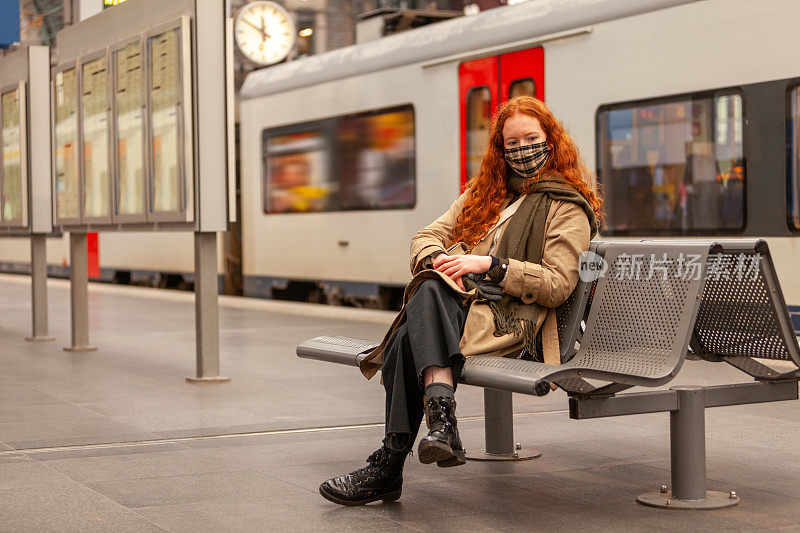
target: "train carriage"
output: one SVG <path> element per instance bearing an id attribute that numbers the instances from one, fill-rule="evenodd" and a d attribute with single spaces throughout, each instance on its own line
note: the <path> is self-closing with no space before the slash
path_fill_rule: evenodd
<path id="1" fill-rule="evenodd" d="M 800 2 L 776 0 L 767 3 L 731 0 L 537 0 L 456 19 L 253 72 L 240 91 L 240 145 L 244 294 L 272 298 L 290 281 L 325 290 L 332 301 L 343 295 L 386 302 L 409 279 L 407 245 L 414 233 L 446 210 L 479 165 L 493 109 L 512 95 L 531 94 L 543 99 L 570 131 L 605 192 L 608 214 L 604 239 L 764 237 L 768 240 L 789 305 L 800 305 L 800 282 L 793 273 L 800 254 L 800 141 L 800 48 L 786 44 L 800 15 Z"/>

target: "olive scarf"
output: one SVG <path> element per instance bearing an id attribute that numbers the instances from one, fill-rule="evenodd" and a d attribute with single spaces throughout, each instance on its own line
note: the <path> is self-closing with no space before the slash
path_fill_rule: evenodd
<path id="1" fill-rule="evenodd" d="M 591 205 L 585 197 L 556 174 L 550 173 L 533 178 L 524 178 L 509 169 L 509 188 L 516 193 L 527 194 L 515 214 L 510 219 L 494 254 L 496 257 L 506 258 L 541 264 L 544 247 L 546 220 L 553 200 L 572 202 L 582 207 L 589 220 L 592 238 L 597 234 L 598 223 Z M 488 302 L 494 316 L 496 330 L 504 334 L 514 334 L 523 338 L 524 347 L 532 354 L 536 354 L 536 322 L 541 306 L 535 302 L 528 304 L 523 303 L 521 299 L 505 293 L 500 302 Z"/>

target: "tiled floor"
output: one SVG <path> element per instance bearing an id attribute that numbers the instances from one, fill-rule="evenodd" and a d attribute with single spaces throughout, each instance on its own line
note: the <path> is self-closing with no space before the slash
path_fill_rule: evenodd
<path id="1" fill-rule="evenodd" d="M 233 379 L 228 384 L 190 385 L 183 379 L 194 371 L 194 309 L 191 294 L 147 291 L 124 287 L 90 285 L 91 342 L 100 348 L 95 353 L 66 353 L 61 348 L 69 338 L 68 291 L 65 282 L 51 281 L 49 293 L 52 343 L 29 343 L 29 288 L 26 278 L 0 278 L 0 531 L 96 531 L 412 530 L 597 530 L 800 530 L 800 401 L 711 409 L 707 413 L 708 489 L 737 491 L 744 501 L 737 508 L 707 512 L 670 512 L 636 505 L 635 496 L 669 483 L 669 422 L 666 413 L 577 421 L 568 419 L 566 396 L 557 392 L 542 398 L 515 396 L 515 440 L 544 452 L 540 459 L 516 464 L 473 463 L 449 470 L 422 465 L 412 456 L 406 469 L 403 498 L 396 504 L 343 509 L 321 498 L 316 489 L 322 480 L 354 469 L 378 446 L 381 437 L 382 391 L 377 379 L 367 383 L 353 368 L 297 359 L 293 347 L 306 338 L 327 333 L 379 338 L 392 317 L 387 313 L 345 310 L 343 320 L 326 309 L 224 299 L 220 312 L 222 372 Z M 482 391 L 463 386 L 458 393 L 461 434 L 469 451 L 483 447 Z M 747 380 L 731 367 L 687 362 L 675 384 L 714 384 Z"/>

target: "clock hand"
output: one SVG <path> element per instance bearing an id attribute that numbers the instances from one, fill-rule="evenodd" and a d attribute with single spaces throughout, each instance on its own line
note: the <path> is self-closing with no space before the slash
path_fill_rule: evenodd
<path id="1" fill-rule="evenodd" d="M 261 15 L 261 27 L 260 29 L 262 37 L 262 40 L 266 40 L 271 38 L 269 34 L 267 34 L 266 29 L 266 24 L 265 19 L 263 15 Z"/>
<path id="2" fill-rule="evenodd" d="M 241 20 L 246 24 L 250 26 L 260 32 L 262 32 L 262 29 L 257 26 L 247 19 L 243 18 Z"/>

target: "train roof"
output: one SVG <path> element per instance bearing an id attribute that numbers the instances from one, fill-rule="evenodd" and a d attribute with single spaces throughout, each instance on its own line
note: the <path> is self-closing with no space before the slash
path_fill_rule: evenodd
<path id="1" fill-rule="evenodd" d="M 517 41 L 529 40 L 607 21 L 697 1 L 693 0 L 533 0 L 517 5 L 491 9 L 474 16 L 465 16 L 407 31 L 366 43 L 359 44 L 250 72 L 240 91 L 241 99 L 249 99 L 334 80 L 414 63 L 436 60 L 480 50 L 501 47 Z"/>

